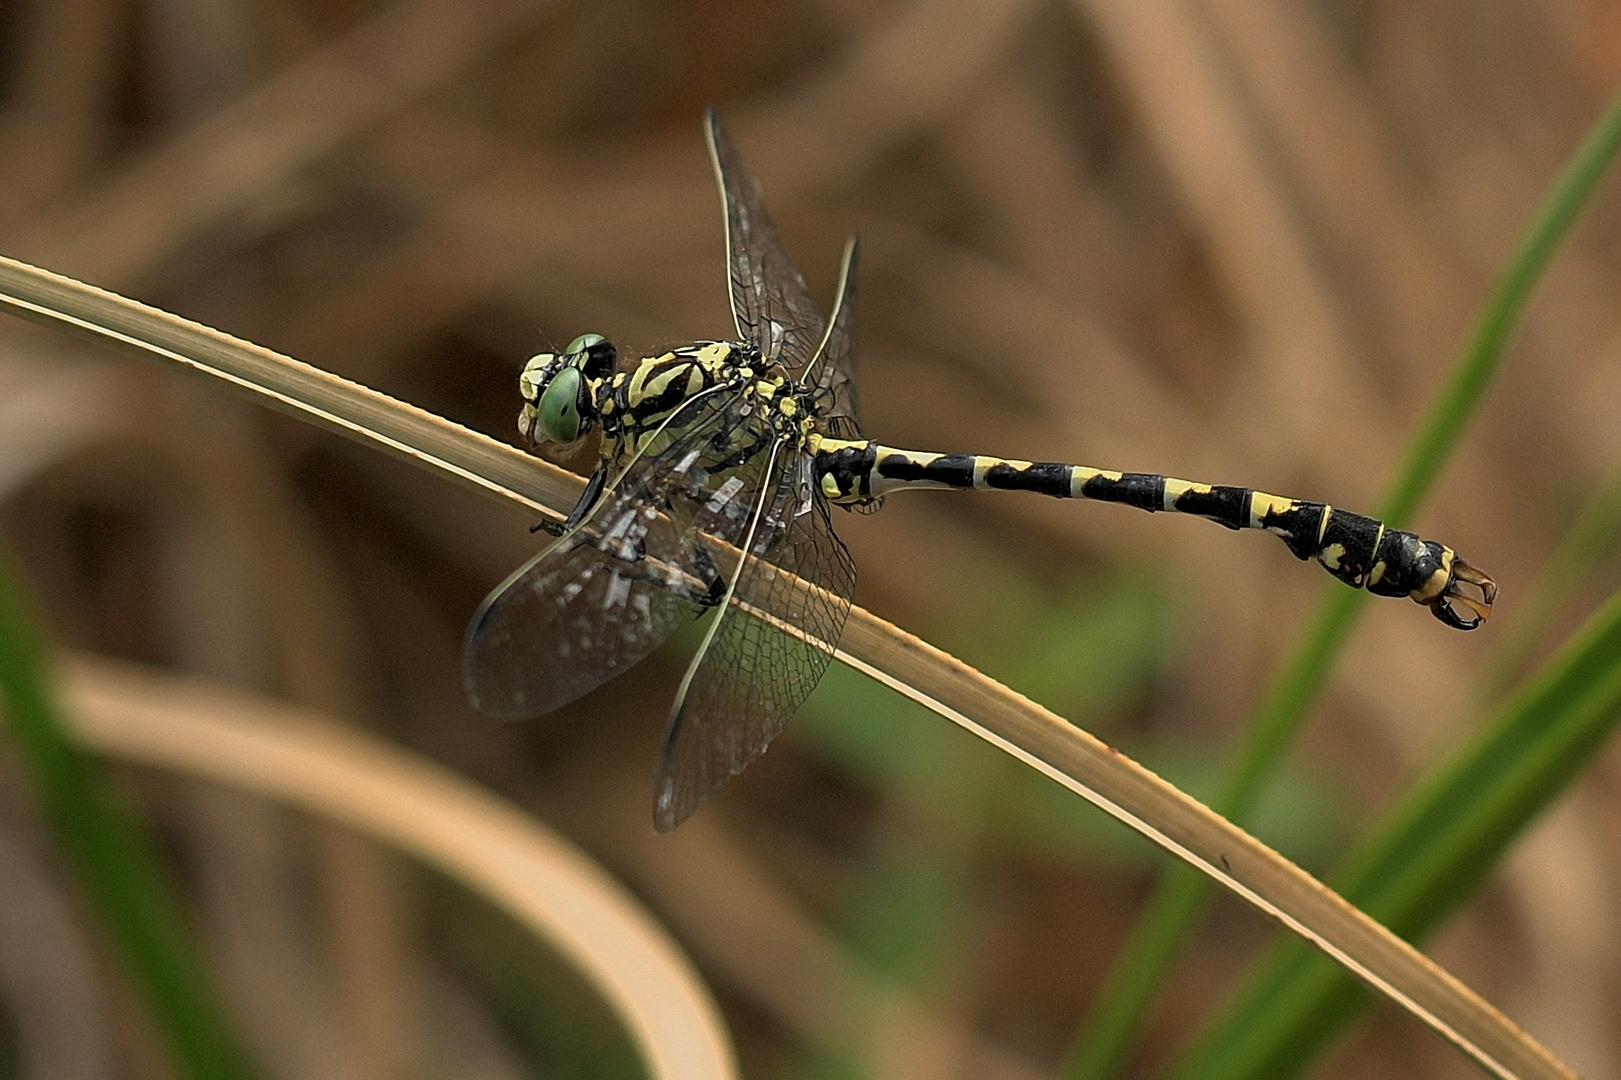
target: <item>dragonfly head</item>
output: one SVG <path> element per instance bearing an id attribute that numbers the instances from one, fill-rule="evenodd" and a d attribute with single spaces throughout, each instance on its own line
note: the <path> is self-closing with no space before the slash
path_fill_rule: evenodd
<path id="1" fill-rule="evenodd" d="M 565 449 L 589 433 L 596 421 L 594 390 L 596 383 L 612 374 L 618 357 L 614 346 L 599 334 L 585 334 L 575 338 L 562 353 L 539 353 L 528 361 L 520 378 L 520 389 L 524 402 L 518 421 L 519 430 L 532 448 L 544 442 L 553 442 Z"/>

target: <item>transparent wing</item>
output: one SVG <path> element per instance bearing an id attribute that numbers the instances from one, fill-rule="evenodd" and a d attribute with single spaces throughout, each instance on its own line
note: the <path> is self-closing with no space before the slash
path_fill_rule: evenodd
<path id="1" fill-rule="evenodd" d="M 847 242 L 843 256 L 835 304 L 822 342 L 814 358 L 800 378 L 800 384 L 814 388 L 818 415 L 824 419 L 828 432 L 840 439 L 855 439 L 860 437 L 856 363 L 853 322 L 855 313 L 856 277 L 859 248 L 858 238 L 852 235 Z"/>
<path id="2" fill-rule="evenodd" d="M 667 728 L 655 787 L 654 820 L 660 832 L 673 829 L 763 751 L 815 688 L 833 655 L 848 614 L 855 585 L 855 566 L 847 550 L 831 529 L 825 500 L 814 491 L 808 459 L 796 452 L 773 470 L 749 557 L 703 653 L 694 659 L 683 698 L 677 701 Z"/>
<path id="3" fill-rule="evenodd" d="M 736 456 L 751 437 L 751 424 L 739 418 L 734 396 L 719 393 L 690 403 L 670 424 L 667 445 L 636 460 L 577 530 L 555 541 L 490 594 L 472 619 L 464 640 L 462 667 L 465 694 L 477 709 L 494 716 L 518 720 L 549 712 L 581 696 L 643 659 L 682 624 L 719 600 L 719 574 L 697 537 L 704 530 L 735 544 L 745 528 L 748 498 L 719 497 L 712 465 Z M 749 479 L 743 475 L 728 495 L 743 495 Z"/>
<path id="4" fill-rule="evenodd" d="M 725 208 L 731 306 L 738 332 L 743 341 L 758 346 L 764 360 L 781 363 L 795 373 L 804 369 L 823 337 L 823 319 L 800 274 L 784 252 L 778 233 L 765 210 L 757 188 L 713 109 L 706 110 L 706 136 Z"/>

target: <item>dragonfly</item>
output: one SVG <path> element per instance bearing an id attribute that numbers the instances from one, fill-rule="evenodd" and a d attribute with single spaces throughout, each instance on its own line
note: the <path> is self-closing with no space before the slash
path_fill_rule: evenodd
<path id="1" fill-rule="evenodd" d="M 853 325 L 859 243 L 853 235 L 845 247 L 832 314 L 825 320 L 785 249 L 735 146 L 711 108 L 705 115 L 705 138 L 724 206 L 729 295 L 737 339 L 694 342 L 621 368 L 614 345 L 599 334 L 582 334 L 562 350 L 532 356 L 520 375 L 519 432 L 531 451 L 547 444 L 565 451 L 599 437 L 598 461 L 577 503 L 542 550 L 489 594 L 470 622 L 463 646 L 463 688 L 475 708 L 500 718 L 529 718 L 560 708 L 634 666 L 690 620 L 713 613 L 668 713 L 654 786 L 653 820 L 660 833 L 675 828 L 768 747 L 816 686 L 837 649 L 856 583 L 855 563 L 831 526 L 829 507 L 873 511 L 886 495 L 910 489 L 1006 489 L 1196 515 L 1232 529 L 1261 529 L 1277 535 L 1300 560 L 1314 559 L 1341 582 L 1383 596 L 1408 596 L 1452 628 L 1472 630 L 1489 616 L 1496 583 L 1445 545 L 1326 504 L 1283 498 L 1248 488 L 1199 484 L 1159 475 L 959 453 L 915 452 L 868 441 L 860 434 Z"/>

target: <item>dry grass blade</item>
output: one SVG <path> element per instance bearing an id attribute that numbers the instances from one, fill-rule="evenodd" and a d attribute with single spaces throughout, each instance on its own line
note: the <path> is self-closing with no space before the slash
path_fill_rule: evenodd
<path id="1" fill-rule="evenodd" d="M 528 816 L 455 775 L 349 727 L 237 690 L 82 657 L 65 666 L 65 690 L 78 735 L 98 751 L 227 783 L 341 822 L 438 867 L 493 899 L 560 948 L 580 968 L 623 1018 L 655 1078 L 713 1080 L 737 1075 L 728 1037 L 714 1003 L 683 953 L 635 900 L 587 858 Z"/>
<path id="2" fill-rule="evenodd" d="M 100 289 L 0 257 L 0 301 L 22 317 L 76 333 L 132 355 L 162 360 L 220 379 L 255 396 L 262 403 L 437 470 L 485 492 L 515 500 L 532 511 L 561 518 L 555 507 L 572 505 L 583 483 L 571 474 L 431 414 L 288 357 Z"/>
<path id="3" fill-rule="evenodd" d="M 859 608 L 852 611 L 839 658 L 1049 775 L 1299 933 L 1377 990 L 1438 1031 L 1494 1074 L 1505 1077 L 1571 1077 L 1572 1072 L 1467 987 L 1289 861 L 1100 741 L 954 659 Z M 0 262 L 0 302 L 28 319 L 94 336 L 124 351 L 163 359 L 225 379 L 281 409 L 448 473 L 480 489 L 559 516 L 572 502 L 579 480 L 520 452 L 381 395 L 246 342 L 76 282 L 8 260 Z"/>

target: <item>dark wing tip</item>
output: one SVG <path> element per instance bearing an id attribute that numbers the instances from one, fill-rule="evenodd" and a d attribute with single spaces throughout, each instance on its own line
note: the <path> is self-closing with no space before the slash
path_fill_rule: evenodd
<path id="1" fill-rule="evenodd" d="M 480 713 L 495 718 L 507 720 L 529 719 L 534 714 L 525 710 L 521 697 L 513 699 L 511 695 L 492 692 L 482 670 L 485 638 L 499 610 L 499 600 L 506 594 L 506 582 L 488 595 L 470 620 L 463 637 L 460 669 L 463 694 L 468 703 Z"/>
<path id="2" fill-rule="evenodd" d="M 662 771 L 655 785 L 653 812 L 653 820 L 656 831 L 661 834 L 667 834 L 684 821 L 691 814 L 692 809 L 681 809 L 674 804 L 674 780 Z"/>
<path id="3" fill-rule="evenodd" d="M 471 667 L 464 663 L 462 674 L 462 688 L 465 699 L 480 714 L 501 721 L 524 721 L 536 718 L 544 711 L 528 706 L 522 697 L 505 696 L 484 692 L 480 685 L 480 680 Z"/>
<path id="4" fill-rule="evenodd" d="M 464 698 L 478 712 L 493 719 L 505 721 L 521 721 L 533 719 L 542 714 L 545 710 L 528 705 L 525 694 L 493 689 L 481 673 L 478 659 L 471 651 L 464 649 L 461 667 L 461 681 Z"/>
<path id="5" fill-rule="evenodd" d="M 706 802 L 710 792 L 695 790 L 705 785 L 694 783 L 690 774 L 684 782 L 678 782 L 677 772 L 691 773 L 691 768 L 683 769 L 678 759 L 680 738 L 685 729 L 684 700 L 677 699 L 671 711 L 662 742 L 653 795 L 653 820 L 656 831 L 662 834 L 668 833 L 681 824 Z"/>
<path id="6" fill-rule="evenodd" d="M 489 594 L 469 622 L 463 637 L 460 665 L 461 685 L 465 700 L 479 713 L 497 720 L 508 721 L 531 720 L 549 711 L 548 707 L 532 704 L 530 696 L 524 689 L 500 685 L 508 680 L 490 676 L 488 651 L 492 634 L 505 634 L 507 630 L 494 628 L 510 586 L 539 561 L 538 556 Z"/>

